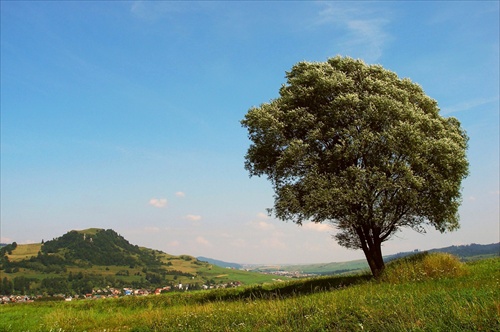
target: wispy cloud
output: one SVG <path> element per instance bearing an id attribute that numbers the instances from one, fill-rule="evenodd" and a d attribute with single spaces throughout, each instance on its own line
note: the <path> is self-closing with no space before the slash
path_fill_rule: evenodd
<path id="1" fill-rule="evenodd" d="M 446 115 L 454 113 L 462 112 L 466 111 L 473 110 L 478 107 L 490 104 L 499 101 L 499 97 L 497 95 L 496 97 L 488 98 L 483 98 L 466 101 L 458 104 L 446 107 L 441 108 L 441 114 Z"/>
<path id="2" fill-rule="evenodd" d="M 183 198 L 186 196 L 184 192 L 180 191 L 179 191 L 175 193 L 175 196 Z"/>
<path id="3" fill-rule="evenodd" d="M 185 216 L 184 215 L 183 219 L 191 221 L 200 221 L 202 218 L 203 217 L 199 215 L 189 214 Z"/>
<path id="4" fill-rule="evenodd" d="M 254 223 L 253 222 L 254 227 L 260 230 L 264 230 L 266 231 L 270 230 L 272 230 L 276 227 L 273 224 L 265 222 L 266 221 L 258 221 Z"/>
<path id="5" fill-rule="evenodd" d="M 195 241 L 196 243 L 201 244 L 205 246 L 212 246 L 212 244 L 206 239 L 202 236 L 197 236 L 199 237 L 196 237 Z"/>
<path id="6" fill-rule="evenodd" d="M 336 44 L 336 48 L 340 48 L 349 55 L 355 55 L 363 58 L 368 62 L 372 62 L 376 61 L 382 56 L 384 48 L 391 38 L 390 34 L 387 32 L 386 27 L 389 23 L 388 12 L 369 8 L 366 2 L 362 2 L 355 5 L 351 2 L 347 5 L 340 2 L 323 2 L 319 4 L 324 8 L 319 13 L 318 25 L 332 25 L 346 31 L 344 37 Z"/>
<path id="7" fill-rule="evenodd" d="M 151 198 L 149 201 L 149 205 L 150 205 L 157 208 L 163 208 L 167 206 L 167 199 L 165 198 Z"/>
<path id="8" fill-rule="evenodd" d="M 333 230 L 333 226 L 329 224 L 323 223 L 318 223 L 311 222 L 307 223 L 304 223 L 302 227 L 307 230 L 310 230 L 320 232 L 330 232 Z"/>
<path id="9" fill-rule="evenodd" d="M 255 220 L 249 223 L 250 226 L 256 229 L 261 230 L 267 231 L 275 229 L 275 226 L 271 223 L 270 223 L 265 220 L 269 219 L 269 216 L 264 213 L 258 213 L 257 216 L 257 220 Z"/>
<path id="10" fill-rule="evenodd" d="M 178 247 L 181 243 L 179 241 L 175 240 L 173 241 L 172 241 L 168 243 L 168 247 Z"/>

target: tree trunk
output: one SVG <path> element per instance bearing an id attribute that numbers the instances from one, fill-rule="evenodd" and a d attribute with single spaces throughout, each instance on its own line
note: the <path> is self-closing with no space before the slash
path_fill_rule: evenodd
<path id="1" fill-rule="evenodd" d="M 383 260 L 381 249 L 381 243 L 378 241 L 374 241 L 373 245 L 369 247 L 363 249 L 366 258 L 372 273 L 375 278 L 379 278 L 381 275 L 385 267 L 385 264 Z"/>
<path id="2" fill-rule="evenodd" d="M 383 260 L 381 248 L 382 241 L 379 237 L 380 229 L 364 229 L 360 227 L 355 228 L 357 233 L 360 240 L 361 246 L 366 258 L 372 273 L 375 278 L 379 278 L 381 275 L 385 267 L 385 264 Z"/>

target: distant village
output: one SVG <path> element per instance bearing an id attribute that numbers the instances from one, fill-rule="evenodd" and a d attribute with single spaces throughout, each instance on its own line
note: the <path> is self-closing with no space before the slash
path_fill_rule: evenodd
<path id="1" fill-rule="evenodd" d="M 68 296 L 67 294 L 41 295 L 30 296 L 28 295 L 0 295 L 0 304 L 41 301 L 62 301 L 85 300 L 94 300 L 110 298 L 117 298 L 125 296 L 140 296 L 159 295 L 164 293 L 184 291 L 189 291 L 191 285 L 179 283 L 178 285 L 160 287 L 153 289 L 137 288 L 139 289 L 129 288 L 112 288 L 114 287 L 92 289 L 92 293 L 81 295 Z M 272 281 L 280 282 L 285 281 L 282 279 L 310 277 L 316 275 L 294 271 L 287 271 L 278 270 L 274 271 L 260 271 L 260 273 L 280 276 Z M 201 290 L 207 290 L 214 289 L 239 287 L 243 284 L 238 281 L 211 285 L 201 284 Z M 200 289 L 199 285 L 196 290 Z M 195 289 L 191 286 L 191 290 Z"/>
<path id="2" fill-rule="evenodd" d="M 0 295 L 0 304 L 25 302 L 44 301 L 69 301 L 86 299 L 87 300 L 94 300 L 110 298 L 117 298 L 125 296 L 140 296 L 159 295 L 165 293 L 176 291 L 188 291 L 191 285 L 180 283 L 172 287 L 170 286 L 161 287 L 153 289 L 115 288 L 111 287 L 105 288 L 95 289 L 90 293 L 83 295 L 77 295 L 69 296 L 65 294 L 43 295 L 30 296 L 26 295 Z M 238 287 L 242 285 L 238 280 L 234 282 L 225 283 L 214 285 L 202 285 L 201 287 L 203 290 Z"/>

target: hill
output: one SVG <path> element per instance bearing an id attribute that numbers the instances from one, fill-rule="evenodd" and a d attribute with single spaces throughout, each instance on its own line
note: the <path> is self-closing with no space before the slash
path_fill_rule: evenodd
<path id="1" fill-rule="evenodd" d="M 196 289 L 212 287 L 220 287 L 243 283 L 247 284 L 272 282 L 272 276 L 244 271 L 226 269 L 209 263 L 200 261 L 189 255 L 174 256 L 160 251 L 134 245 L 112 230 L 93 228 L 84 230 L 74 230 L 52 240 L 37 244 L 19 245 L 14 242 L 0 248 L 0 270 L 2 270 L 2 280 L 0 284 L 0 294 L 39 294 L 43 293 L 50 294 L 85 294 L 99 288 L 142 288 L 150 290 L 159 287 L 167 289 Z"/>
<path id="2" fill-rule="evenodd" d="M 196 258 L 200 261 L 201 261 L 216 265 L 221 267 L 228 268 L 240 269 L 244 266 L 238 263 L 232 263 L 219 260 L 205 257 L 201 256 L 199 256 Z"/>

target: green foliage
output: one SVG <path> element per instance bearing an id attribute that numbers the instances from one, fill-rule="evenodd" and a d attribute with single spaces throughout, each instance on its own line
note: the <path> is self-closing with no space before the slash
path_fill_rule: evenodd
<path id="1" fill-rule="evenodd" d="M 0 247 L 0 257 L 2 257 L 6 254 L 12 254 L 12 251 L 16 249 L 17 248 L 17 244 L 18 243 L 14 242 L 13 243 L 5 245 L 5 246 Z"/>
<path id="2" fill-rule="evenodd" d="M 146 264 L 161 264 L 154 258 L 152 253 L 150 254 L 143 251 L 137 246 L 131 244 L 121 236 L 114 231 L 109 229 L 107 230 L 97 229 L 94 234 L 87 234 L 76 231 L 71 231 L 56 239 L 44 243 L 42 247 L 42 252 L 47 254 L 60 252 L 63 248 L 66 251 L 64 255 L 66 260 L 73 262 L 81 260 L 97 265 L 127 265 L 132 266 Z"/>
<path id="3" fill-rule="evenodd" d="M 333 223 L 340 231 L 334 236 L 340 244 L 348 248 L 363 250 L 374 275 L 378 275 L 384 267 L 381 251 L 381 243 L 388 240 L 400 227 L 409 227 L 422 232 L 425 225 L 431 225 L 441 232 L 458 229 L 458 209 L 461 199 L 461 181 L 468 173 L 468 163 L 466 158 L 467 136 L 456 119 L 440 117 L 436 101 L 426 95 L 420 86 L 377 65 L 367 65 L 361 61 L 342 57 L 336 57 L 320 63 L 299 62 L 286 75 L 288 83 L 282 86 L 277 99 L 250 109 L 242 121 L 252 143 L 247 152 L 245 166 L 252 176 L 266 175 L 273 185 L 275 193 L 274 214 L 279 218 L 301 224 L 306 221 Z"/>
<path id="4" fill-rule="evenodd" d="M 65 295 L 69 293 L 70 289 L 69 290 L 69 285 L 67 279 L 62 277 L 55 277 L 53 278 L 47 278 L 43 279 L 41 283 L 41 287 L 44 291 L 50 295 L 61 294 Z"/>
<path id="5" fill-rule="evenodd" d="M 14 285 L 12 281 L 6 277 L 5 277 L 1 280 L 0 285 L 0 294 L 9 295 L 13 294 L 14 292 Z"/>

